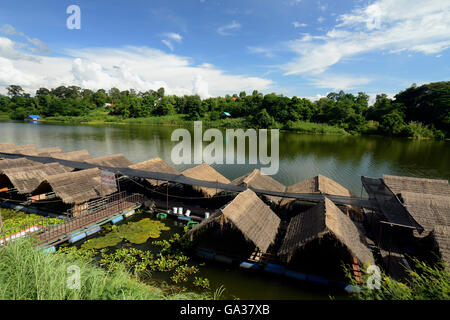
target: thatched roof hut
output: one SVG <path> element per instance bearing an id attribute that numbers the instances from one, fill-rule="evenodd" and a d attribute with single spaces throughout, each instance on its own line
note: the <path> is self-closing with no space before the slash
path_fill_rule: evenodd
<path id="1" fill-rule="evenodd" d="M 450 196 L 450 186 L 448 180 L 442 180 L 421 178 L 407 177 L 387 175 L 383 175 L 383 181 L 390 189 L 396 195 L 405 192 L 422 193 L 435 195 Z"/>
<path id="2" fill-rule="evenodd" d="M 117 191 L 117 186 L 101 185 L 101 170 L 97 168 L 93 168 L 74 172 L 69 172 L 47 177 L 32 193 L 37 195 L 40 194 L 53 191 L 65 204 L 78 204 L 86 202 L 90 200 L 111 194 Z"/>
<path id="3" fill-rule="evenodd" d="M 204 220 L 187 234 L 192 238 L 194 234 L 203 228 L 216 223 L 222 224 L 228 223 L 240 231 L 247 241 L 252 242 L 260 251 L 264 253 L 274 241 L 277 234 L 280 223 L 280 218 L 250 189 L 238 194 L 232 201 L 209 217 L 210 218 Z"/>
<path id="4" fill-rule="evenodd" d="M 299 214 L 291 219 L 287 229 L 285 238 L 279 251 L 279 255 L 285 257 L 287 261 L 291 260 L 297 250 L 313 240 L 322 238 L 326 235 L 331 235 L 339 242 L 346 247 L 350 254 L 358 259 L 363 264 L 367 263 L 374 264 L 374 259 L 371 252 L 361 240 L 359 230 L 349 217 L 344 214 L 331 200 L 325 198 L 324 202 L 320 203 L 308 210 Z"/>
<path id="5" fill-rule="evenodd" d="M 251 187 L 256 189 L 283 192 L 286 190 L 286 186 L 283 185 L 273 178 L 269 176 L 262 173 L 259 169 L 256 169 L 251 172 L 232 181 L 232 185 L 233 184 L 240 186 Z M 265 197 L 274 203 L 278 204 L 282 198 L 268 195 L 265 195 Z"/>
<path id="6" fill-rule="evenodd" d="M 0 173 L 4 171 L 3 170 L 7 169 L 16 168 L 30 167 L 32 166 L 39 165 L 40 163 L 26 159 L 27 158 L 18 158 L 14 159 L 6 159 L 0 160 Z"/>
<path id="7" fill-rule="evenodd" d="M 19 146 L 6 144 L 6 145 L 0 148 L 0 152 L 15 154 L 34 155 L 34 154 L 38 149 L 33 145 L 29 145 Z"/>
<path id="8" fill-rule="evenodd" d="M 8 186 L 12 185 L 15 189 L 16 188 L 19 194 L 26 194 L 30 193 L 43 181 L 50 176 L 54 175 L 69 172 L 73 169 L 60 165 L 59 163 L 51 163 L 49 164 L 42 164 L 26 167 L 20 167 L 16 168 L 4 169 L 0 175 L 0 186 Z"/>
<path id="9" fill-rule="evenodd" d="M 286 192 L 289 193 L 302 193 L 307 194 L 309 193 L 314 194 L 316 193 L 332 195 L 345 196 L 349 197 L 353 196 L 350 191 L 335 181 L 323 175 L 320 174 L 314 177 L 300 182 L 291 186 L 287 187 Z M 295 199 L 289 198 L 285 198 L 281 201 L 280 206 L 286 206 L 290 204 L 295 201 Z"/>
<path id="10" fill-rule="evenodd" d="M 5 149 L 9 149 L 14 147 L 16 145 L 12 143 L 0 143 L 0 151 Z"/>
<path id="11" fill-rule="evenodd" d="M 186 177 L 194 179 L 228 184 L 232 183 L 227 178 L 222 175 L 209 165 L 207 164 L 202 164 L 200 165 L 183 171 L 182 174 Z M 220 189 L 210 188 L 205 187 L 193 186 L 194 189 L 199 191 L 203 193 L 206 197 L 212 197 L 222 191 Z"/>
<path id="12" fill-rule="evenodd" d="M 156 158 L 135 164 L 129 166 L 129 168 L 138 170 L 142 170 L 152 172 L 156 172 L 172 174 L 178 175 L 180 173 L 160 158 Z M 156 180 L 150 179 L 146 179 L 146 181 L 150 183 L 152 185 L 157 185 L 160 183 Z"/>
<path id="13" fill-rule="evenodd" d="M 448 226 L 436 225 L 433 230 L 433 234 L 436 244 L 438 251 L 442 259 L 448 266 L 450 269 L 450 227 Z"/>
<path id="14" fill-rule="evenodd" d="M 132 163 L 132 162 L 126 158 L 126 157 L 121 154 L 116 154 L 112 155 L 109 155 L 96 158 L 89 159 L 84 162 L 86 162 L 92 164 L 106 167 L 110 167 L 125 168 L 133 164 Z"/>
<path id="15" fill-rule="evenodd" d="M 77 150 L 79 151 L 75 151 L 66 153 L 54 153 L 50 154 L 50 156 L 57 159 L 73 161 L 85 161 L 93 158 L 89 153 L 87 150 Z"/>
<path id="16" fill-rule="evenodd" d="M 423 227 L 425 232 L 423 235 L 424 236 L 430 233 L 436 225 L 449 226 L 450 228 L 450 196 L 445 196 L 421 193 L 407 192 L 401 191 L 400 197 L 409 214 Z"/>

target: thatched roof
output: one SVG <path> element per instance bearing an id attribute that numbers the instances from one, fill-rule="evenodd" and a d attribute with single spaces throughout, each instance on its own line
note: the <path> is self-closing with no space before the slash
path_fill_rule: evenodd
<path id="1" fill-rule="evenodd" d="M 450 196 L 450 188 L 448 180 L 441 180 L 420 178 L 408 177 L 385 175 L 383 175 L 383 180 L 386 185 L 391 189 L 394 194 L 399 194 L 403 192 L 409 192 L 430 194 L 437 195 Z"/>
<path id="2" fill-rule="evenodd" d="M 359 260 L 362 264 L 369 263 L 374 264 L 374 259 L 371 252 L 361 240 L 361 236 L 358 229 L 351 219 L 347 216 L 330 200 L 326 198 L 324 202 L 320 203 L 308 210 L 297 215 L 291 219 L 287 229 L 285 238 L 279 252 L 280 255 L 287 257 L 288 262 L 292 258 L 297 249 L 301 248 L 309 242 L 313 240 L 321 238 L 327 234 L 331 234 L 334 238 L 345 246 L 351 254 Z"/>
<path id="3" fill-rule="evenodd" d="M 18 146 L 6 144 L 6 145 L 1 148 L 0 147 L 0 152 L 10 153 L 15 154 L 34 155 L 37 150 L 37 149 L 34 145 L 30 145 Z"/>
<path id="4" fill-rule="evenodd" d="M 96 165 L 108 167 L 112 167 L 125 168 L 133 164 L 132 163 L 132 162 L 126 158 L 126 157 L 121 154 L 116 154 L 112 155 L 109 155 L 96 158 L 89 159 L 85 161 L 85 162 Z"/>
<path id="5" fill-rule="evenodd" d="M 85 161 L 93 158 L 89 153 L 87 150 L 77 150 L 79 151 L 75 151 L 66 153 L 54 153 L 50 155 L 52 157 L 58 159 L 73 161 Z"/>
<path id="6" fill-rule="evenodd" d="M 349 197 L 353 196 L 350 191 L 335 181 L 323 175 L 319 175 L 309 179 L 305 180 L 293 185 L 289 186 L 286 191 L 288 193 L 302 193 L 306 194 L 310 193 L 312 194 L 316 193 L 332 195 L 345 196 Z M 281 201 L 280 205 L 285 206 L 296 200 L 291 198 L 285 198 Z"/>
<path id="7" fill-rule="evenodd" d="M 26 159 L 27 158 L 19 158 L 15 159 L 6 159 L 0 160 L 0 173 L 4 171 L 2 170 L 14 168 L 28 167 L 33 166 L 41 164 L 40 163 Z"/>
<path id="8" fill-rule="evenodd" d="M 42 164 L 26 167 L 19 167 L 7 169 L 4 169 L 0 176 L 0 186 L 8 185 L 10 183 L 13 187 L 17 189 L 18 193 L 22 194 L 26 194 L 30 193 L 43 181 L 50 176 L 63 173 L 72 171 L 72 169 L 61 165 L 58 163 L 51 163 L 49 164 Z"/>
<path id="9" fill-rule="evenodd" d="M 14 147 L 16 145 L 12 143 L 0 143 L 0 151 L 5 149 L 9 149 Z"/>
<path id="10" fill-rule="evenodd" d="M 129 168 L 138 170 L 142 170 L 152 172 L 156 172 L 172 174 L 180 174 L 178 171 L 173 168 L 163 160 L 160 158 L 156 158 L 135 164 L 129 166 Z M 150 179 L 146 179 L 150 184 L 154 185 L 158 185 L 158 181 L 156 180 Z"/>
<path id="11" fill-rule="evenodd" d="M 254 244 L 262 252 L 266 252 L 268 248 L 274 241 L 277 234 L 280 223 L 280 218 L 251 190 L 249 189 L 240 193 L 229 203 L 223 208 L 219 210 L 207 219 L 206 219 L 188 233 L 192 237 L 193 234 L 203 228 L 213 223 L 230 223 L 241 232 L 246 239 Z"/>
<path id="12" fill-rule="evenodd" d="M 450 268 L 450 227 L 448 226 L 436 225 L 434 228 L 433 233 L 436 244 L 440 255 L 443 261 L 447 263 Z"/>
<path id="13" fill-rule="evenodd" d="M 421 193 L 405 192 L 401 191 L 401 200 L 411 216 L 423 227 L 425 232 L 423 236 L 429 234 L 433 229 L 435 225 L 450 226 L 450 196 L 444 196 Z"/>
<path id="14" fill-rule="evenodd" d="M 283 192 L 286 190 L 286 186 L 283 185 L 273 178 L 269 176 L 262 173 L 259 169 L 255 169 L 250 173 L 240 177 L 232 181 L 232 185 L 233 184 L 240 186 L 251 187 L 257 189 L 274 191 Z M 268 195 L 264 196 L 274 203 L 278 204 L 282 198 Z"/>
<path id="15" fill-rule="evenodd" d="M 231 183 L 227 178 L 222 175 L 209 165 L 207 164 L 203 164 L 183 171 L 181 174 L 189 178 L 213 182 L 217 182 L 227 184 Z M 219 189 L 202 187 L 194 186 L 193 188 L 202 192 L 206 196 L 211 197 L 222 191 Z"/>
<path id="16" fill-rule="evenodd" d="M 37 187 L 33 192 L 33 194 L 39 194 L 52 191 L 65 203 L 71 204 L 78 203 L 83 203 L 93 199 L 111 194 L 117 191 L 117 187 L 114 187 L 106 185 L 101 186 L 101 170 L 97 168 L 93 168 L 74 172 L 71 172 L 50 176 Z"/>

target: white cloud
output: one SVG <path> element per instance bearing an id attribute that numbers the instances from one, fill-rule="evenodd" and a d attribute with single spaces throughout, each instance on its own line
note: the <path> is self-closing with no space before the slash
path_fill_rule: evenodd
<path id="1" fill-rule="evenodd" d="M 342 15 L 337 18 L 339 23 L 331 30 L 321 37 L 313 37 L 294 40 L 288 43 L 289 49 L 298 54 L 295 59 L 281 66 L 286 75 L 299 74 L 318 74 L 323 72 L 333 65 L 338 63 L 344 59 L 360 54 L 371 52 L 396 52 L 405 51 L 420 52 L 426 54 L 435 54 L 443 51 L 450 47 L 450 1 L 429 0 L 424 2 L 417 0 L 379 0 L 363 8 L 358 8 L 347 14 Z"/>
<path id="2" fill-rule="evenodd" d="M 298 22 L 299 21 L 294 21 L 293 24 L 294 28 L 305 27 L 307 27 L 307 24 Z"/>
<path id="3" fill-rule="evenodd" d="M 325 18 L 321 16 L 316 20 L 320 23 L 321 23 L 326 20 L 325 19 Z"/>
<path id="4" fill-rule="evenodd" d="M 236 21 L 232 21 L 232 23 L 222 26 L 217 29 L 217 31 L 219 34 L 224 36 L 232 34 L 230 32 L 239 30 L 241 28 L 241 24 L 237 23 Z"/>
<path id="5" fill-rule="evenodd" d="M 174 49 L 174 47 L 172 43 L 168 40 L 162 39 L 164 40 L 161 40 L 163 44 L 165 44 L 172 52 Z"/>
<path id="6" fill-rule="evenodd" d="M 8 35 L 16 35 L 24 38 L 30 43 L 35 46 L 28 49 L 32 52 L 46 54 L 50 53 L 51 51 L 50 47 L 47 44 L 40 40 L 36 38 L 32 38 L 22 32 L 21 32 L 17 30 L 12 26 L 8 24 L 6 24 L 1 27 L 0 28 L 0 32 L 5 34 Z M 28 45 L 24 44 L 24 47 L 28 47 Z"/>
<path id="7" fill-rule="evenodd" d="M 160 41 L 164 44 L 172 51 L 174 51 L 174 46 L 173 42 L 181 43 L 181 42 L 183 38 L 180 34 L 171 32 L 173 33 L 164 33 L 160 36 L 167 38 Z"/>
<path id="8" fill-rule="evenodd" d="M 274 55 L 271 49 L 260 47 L 248 46 L 247 49 L 250 53 L 255 54 L 263 54 L 267 57 L 269 58 L 273 58 L 274 56 Z"/>
<path id="9" fill-rule="evenodd" d="M 133 88 L 139 91 L 156 90 L 163 86 L 167 93 L 180 95 L 196 93 L 203 97 L 222 95 L 243 91 L 262 90 L 268 90 L 274 84 L 271 80 L 264 78 L 229 74 L 211 64 L 206 63 L 196 64 L 189 58 L 166 53 L 160 50 L 144 47 L 100 48 L 89 48 L 77 50 L 66 50 L 66 57 L 31 56 L 36 59 L 25 57 L 18 59 L 10 56 L 0 47 L 0 87 L 4 88 L 11 84 L 18 84 L 31 93 L 41 87 L 54 88 L 61 85 L 77 85 L 81 87 L 93 89 L 117 87 L 122 90 Z"/>

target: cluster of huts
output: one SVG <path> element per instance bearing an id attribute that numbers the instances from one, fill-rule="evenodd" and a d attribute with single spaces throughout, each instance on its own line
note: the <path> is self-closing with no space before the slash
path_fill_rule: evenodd
<path id="1" fill-rule="evenodd" d="M 140 192 L 155 200 L 159 208 L 170 208 L 175 201 L 200 203 L 197 214 L 207 211 L 212 213 L 203 217 L 201 222 L 187 234 L 199 248 L 213 250 L 226 256 L 251 257 L 256 260 L 274 261 L 315 271 L 323 269 L 328 273 L 332 270 L 341 270 L 339 263 L 343 262 L 361 266 L 375 263 L 375 257 L 379 255 L 394 274 L 395 267 L 408 265 L 405 253 L 429 252 L 433 251 L 448 263 L 450 250 L 449 226 L 450 204 L 450 189 L 448 181 L 389 176 L 378 179 L 362 177 L 362 183 L 370 199 L 379 208 L 370 210 L 348 205 L 336 205 L 326 195 L 353 197 L 350 191 L 338 183 L 322 175 L 314 177 L 290 186 L 285 186 L 273 178 L 257 170 L 231 181 L 206 163 L 180 172 L 159 158 L 134 164 L 120 154 L 94 158 L 85 150 L 65 153 L 59 148 L 38 149 L 34 146 L 21 146 L 5 143 L 0 145 L 0 152 L 47 157 L 81 162 L 102 167 L 125 168 L 183 176 L 187 178 L 240 186 L 244 191 L 237 193 L 204 186 L 189 185 L 138 177 L 127 177 L 119 187 L 123 190 L 138 188 Z M 60 199 L 62 203 L 73 208 L 117 192 L 117 187 L 101 185 L 100 168 L 77 170 L 62 165 L 57 162 L 44 164 L 23 158 L 11 159 L 0 159 L 0 189 L 7 189 L 9 199 L 25 197 L 37 203 L 50 199 Z M 252 189 L 277 191 L 283 193 L 320 194 L 325 197 L 318 204 L 281 196 L 257 195 Z M 5 193 L 0 193 L 0 198 L 6 198 Z M 207 205 L 199 198 L 208 199 Z M 138 183 L 126 183 L 127 179 Z"/>

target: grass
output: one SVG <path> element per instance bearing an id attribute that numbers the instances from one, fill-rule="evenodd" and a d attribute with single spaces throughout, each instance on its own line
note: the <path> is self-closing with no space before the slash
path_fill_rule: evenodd
<path id="1" fill-rule="evenodd" d="M 448 267 L 444 262 L 440 262 L 432 266 L 414 258 L 415 266 L 413 271 L 408 270 L 409 278 L 403 282 L 396 281 L 381 271 L 380 285 L 380 289 L 369 289 L 366 284 L 370 282 L 371 274 L 364 273 L 362 278 L 364 285 L 361 286 L 361 291 L 354 294 L 357 299 L 362 300 L 450 300 L 450 273 Z M 352 285 L 357 286 L 356 280 L 351 275 L 350 269 L 347 269 L 347 276 Z"/>
<path id="2" fill-rule="evenodd" d="M 0 120 L 10 120 L 10 116 L 9 113 L 5 112 L 1 112 L 0 110 Z"/>
<path id="3" fill-rule="evenodd" d="M 332 135 L 350 135 L 342 128 L 322 123 L 316 123 L 304 121 L 298 121 L 294 122 L 290 122 L 289 125 L 283 128 L 284 130 L 293 131 L 300 133 L 325 134 Z"/>
<path id="4" fill-rule="evenodd" d="M 45 253 L 41 250 L 34 249 L 29 240 L 18 240 L 0 249 L 0 300 L 7 300 L 127 300 L 198 299 L 204 299 L 211 298 L 207 295 L 182 291 L 174 293 L 167 293 L 160 288 L 141 283 L 135 279 L 127 272 L 122 269 L 107 271 L 73 255 L 62 253 Z M 71 275 L 69 271 L 71 266 L 77 266 L 80 271 L 80 289 L 70 289 L 67 285 Z"/>

